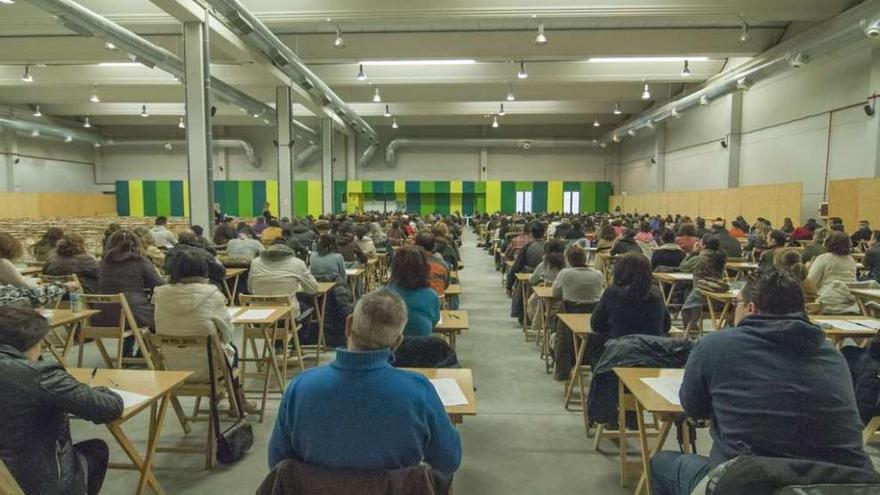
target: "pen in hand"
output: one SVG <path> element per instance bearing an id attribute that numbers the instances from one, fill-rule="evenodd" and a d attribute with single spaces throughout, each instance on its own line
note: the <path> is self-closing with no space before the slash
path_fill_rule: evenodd
<path id="1" fill-rule="evenodd" d="M 95 377 L 97 373 L 98 369 L 96 366 L 92 371 L 89 379 L 88 383 L 90 386 Z"/>

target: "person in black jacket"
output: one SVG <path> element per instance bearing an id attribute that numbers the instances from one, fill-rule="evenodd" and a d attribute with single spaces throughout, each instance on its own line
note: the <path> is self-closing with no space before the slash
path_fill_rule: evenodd
<path id="1" fill-rule="evenodd" d="M 527 272 L 533 271 L 543 259 L 545 248 L 545 242 L 544 238 L 546 230 L 545 226 L 539 222 L 534 222 L 528 227 L 533 240 L 521 248 L 518 252 L 513 264 L 507 273 L 507 281 L 506 286 L 509 294 L 512 291 L 516 280 L 516 273 Z"/>
<path id="2" fill-rule="evenodd" d="M 660 234 L 661 245 L 652 253 L 651 262 L 652 269 L 655 270 L 659 267 L 678 268 L 686 255 L 684 251 L 676 242 L 676 235 L 671 229 L 664 229 Z"/>
<path id="3" fill-rule="evenodd" d="M 621 235 L 615 242 L 611 250 L 611 254 L 612 256 L 630 253 L 642 253 L 642 249 L 634 239 L 637 232 L 636 230 L 631 228 L 624 231 Z"/>
<path id="4" fill-rule="evenodd" d="M 591 317 L 591 327 L 593 332 L 610 338 L 614 338 L 632 334 L 659 335 L 667 335 L 671 327 L 671 318 L 664 301 L 657 287 L 653 285 L 653 278 L 649 261 L 645 256 L 639 253 L 628 253 L 617 259 L 614 268 L 614 282 L 602 295 Z"/>
<path id="5" fill-rule="evenodd" d="M 111 422 L 123 414 L 123 401 L 117 394 L 105 388 L 80 383 L 64 370 L 56 361 L 40 361 L 41 344 L 49 329 L 47 321 L 34 309 L 21 307 L 0 307 L 0 414 L 4 419 L 0 428 L 0 458 L 26 494 L 94 495 L 99 493 L 105 476 L 109 458 L 109 447 L 101 440 L 91 440 L 72 444 L 68 414 L 99 424 Z"/>
<path id="6" fill-rule="evenodd" d="M 863 280 L 874 280 L 880 283 L 880 230 L 875 230 L 873 233 L 872 238 L 869 244 L 869 248 L 865 253 L 863 263 L 866 275 L 864 275 Z"/>
<path id="7" fill-rule="evenodd" d="M 171 268 L 174 264 L 175 258 L 184 251 L 191 251 L 196 253 L 201 257 L 205 259 L 209 268 L 208 278 L 211 283 L 219 288 L 225 294 L 225 288 L 224 284 L 226 269 L 209 251 L 205 250 L 197 235 L 191 231 L 187 231 L 180 233 L 177 244 L 166 252 L 164 268 L 165 273 L 171 273 Z"/>
<path id="8" fill-rule="evenodd" d="M 719 239 L 720 247 L 725 253 L 728 258 L 733 257 L 735 258 L 742 257 L 742 246 L 738 240 L 732 236 L 730 234 L 725 227 L 723 219 L 716 219 L 712 226 L 710 233 Z"/>
<path id="9" fill-rule="evenodd" d="M 779 268 L 768 268 L 753 273 L 742 290 L 735 312 L 736 326 L 704 336 L 690 353 L 679 394 L 684 412 L 693 419 L 711 419 L 712 450 L 710 457 L 674 452 L 660 452 L 653 458 L 650 473 L 655 495 L 688 495 L 711 469 L 742 454 L 810 460 L 872 470 L 872 463 L 863 450 L 862 429 L 851 379 L 844 356 L 826 339 L 823 331 L 806 318 L 801 281 Z"/>

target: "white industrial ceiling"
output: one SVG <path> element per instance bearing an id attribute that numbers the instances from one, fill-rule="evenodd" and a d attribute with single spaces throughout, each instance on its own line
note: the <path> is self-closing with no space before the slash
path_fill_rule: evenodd
<path id="1" fill-rule="evenodd" d="M 300 0 L 292 3 L 273 0 L 241 0 L 356 112 L 378 129 L 392 124 L 384 115 L 386 104 L 402 126 L 487 126 L 504 102 L 503 125 L 581 126 L 585 136 L 598 135 L 608 127 L 770 47 L 797 32 L 836 15 L 858 2 L 851 0 L 616 0 L 556 0 L 552 3 L 535 0 Z M 183 112 L 183 87 L 169 74 L 128 61 L 125 53 L 106 49 L 102 40 L 70 32 L 51 15 L 21 0 L 12 4 L 0 3 L 0 104 L 26 109 L 38 104 L 46 118 L 85 119 L 98 127 L 122 125 L 176 125 Z M 175 0 L 78 0 L 84 6 L 182 56 L 181 24 L 157 6 L 174 4 Z M 275 86 L 283 82 L 272 68 L 259 59 L 237 54 L 215 36 L 212 46 L 212 75 L 271 105 Z M 235 108 L 221 105 L 215 122 L 222 125 L 266 125 Z M 436 65 L 365 65 L 366 81 L 356 79 L 360 62 L 466 60 L 472 63 Z M 590 58 L 676 57 L 671 61 L 595 62 Z M 304 105 L 295 106 L 295 118 L 313 126 L 315 117 Z M 549 43 L 538 47 L 534 42 L 538 24 L 543 24 Z M 742 18 L 750 25 L 751 43 L 740 44 Z M 343 50 L 333 46 L 338 28 L 347 44 Z M 515 76 L 523 60 L 529 77 L 523 80 Z M 690 77 L 682 77 L 683 58 L 689 58 Z M 650 84 L 651 100 L 641 99 L 644 83 Z M 28 66 L 34 82 L 22 82 L 24 67 Z M 100 94 L 100 104 L 88 101 L 94 91 Z M 371 102 L 377 87 L 383 102 Z M 150 117 L 139 116 L 145 104 Z M 505 101 L 511 89 L 516 101 Z M 617 102 L 624 113 L 612 113 Z"/>

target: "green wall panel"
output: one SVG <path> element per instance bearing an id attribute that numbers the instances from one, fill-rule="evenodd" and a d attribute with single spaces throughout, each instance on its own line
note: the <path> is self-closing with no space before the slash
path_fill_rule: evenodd
<path id="1" fill-rule="evenodd" d="M 158 209 L 156 189 L 156 181 L 143 181 L 144 214 L 146 216 L 158 216 Z"/>
<path id="2" fill-rule="evenodd" d="M 547 182 L 534 182 L 532 192 L 532 203 L 533 211 L 538 212 L 547 212 L 548 196 L 548 191 Z"/>
<path id="3" fill-rule="evenodd" d="M 184 216 L 185 209 L 184 200 L 183 181 L 170 181 L 170 192 L 171 212 L 171 216 L 179 217 Z"/>
<path id="4" fill-rule="evenodd" d="M 129 195 L 129 186 L 127 181 L 117 181 L 115 189 L 116 193 L 117 215 L 122 216 L 130 216 Z"/>
<path id="5" fill-rule="evenodd" d="M 515 213 L 516 207 L 516 191 L 515 187 L 516 183 L 512 181 L 501 181 L 501 211 L 505 213 Z"/>

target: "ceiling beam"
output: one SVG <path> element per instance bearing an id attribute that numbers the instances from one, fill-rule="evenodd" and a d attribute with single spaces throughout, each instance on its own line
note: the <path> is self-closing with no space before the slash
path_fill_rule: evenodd
<path id="1" fill-rule="evenodd" d="M 204 6 L 194 0 L 149 0 L 155 5 L 176 19 L 181 22 L 204 22 L 206 11 Z"/>

